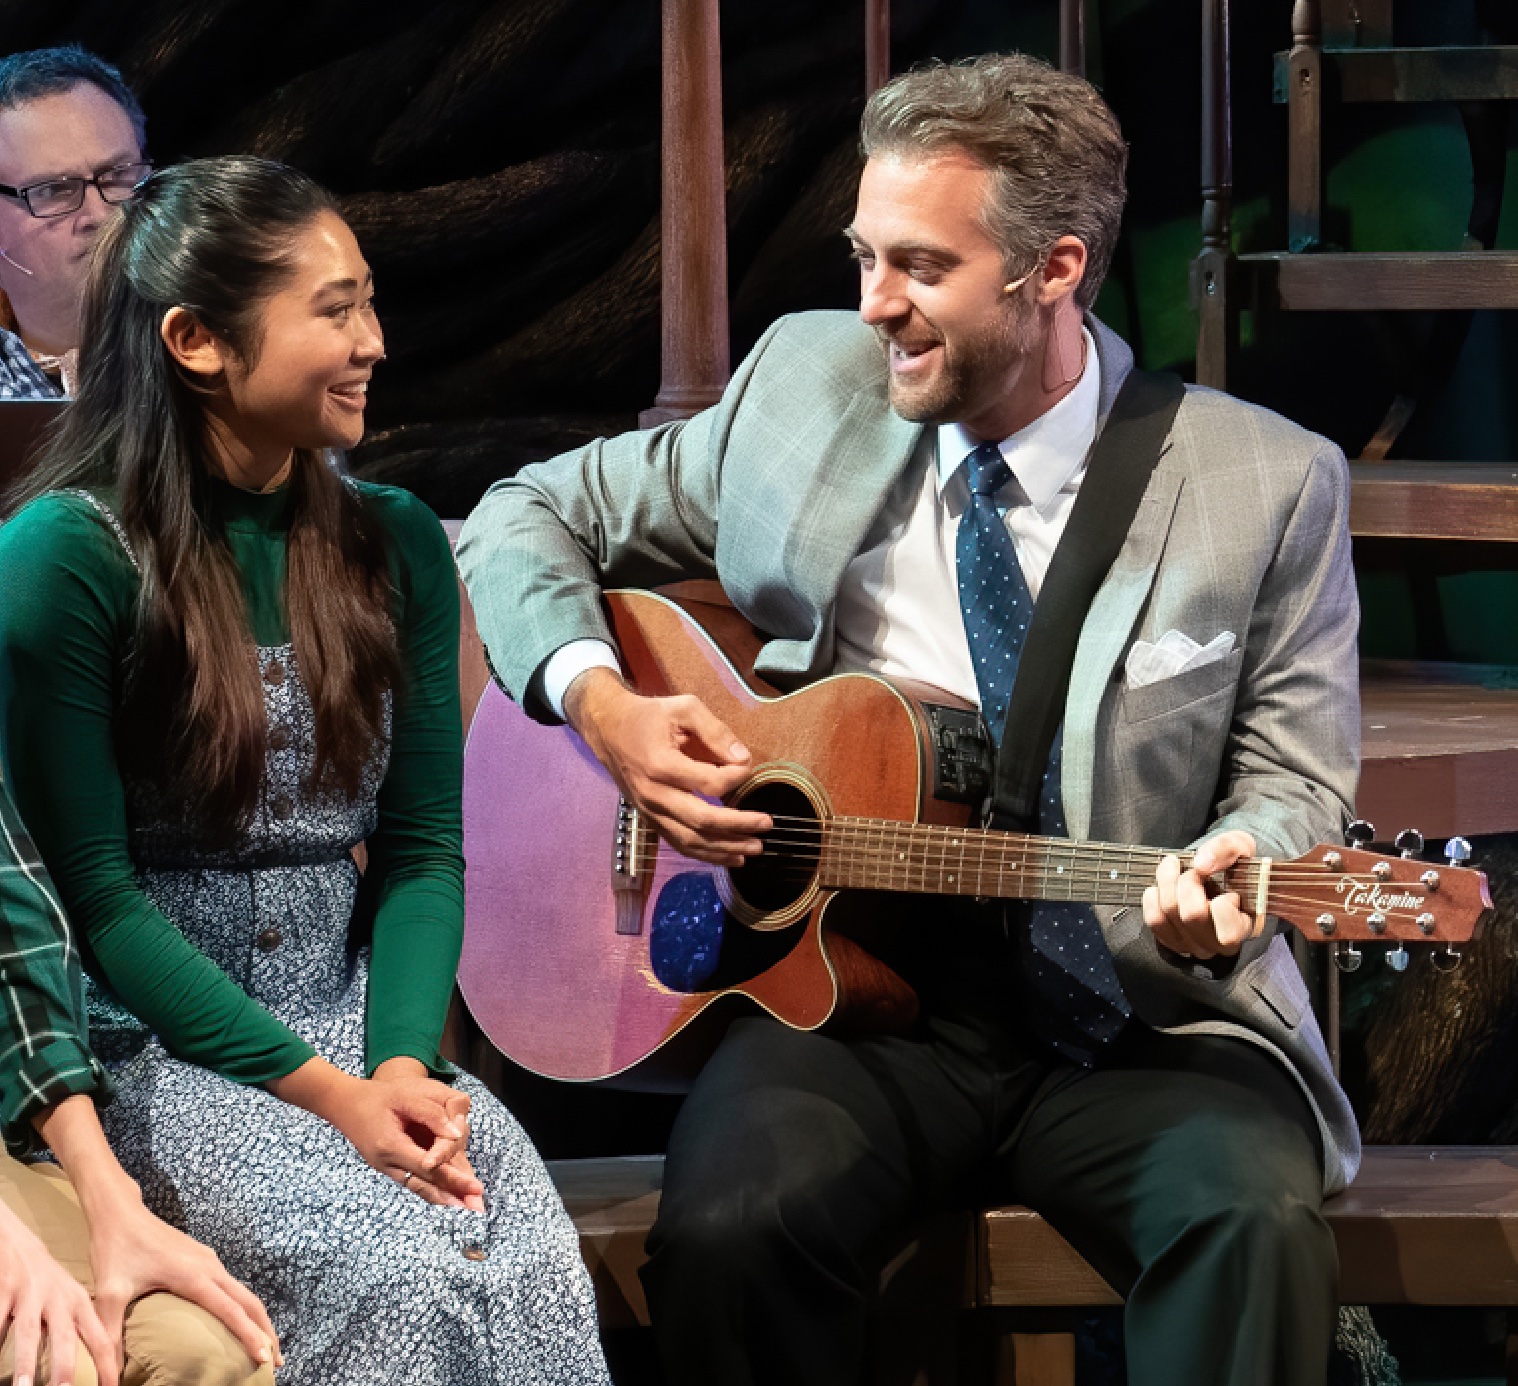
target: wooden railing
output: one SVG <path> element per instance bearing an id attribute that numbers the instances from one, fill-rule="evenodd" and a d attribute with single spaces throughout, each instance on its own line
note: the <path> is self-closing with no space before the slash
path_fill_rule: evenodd
<path id="1" fill-rule="evenodd" d="M 692 415 L 717 402 L 730 374 L 727 248 L 719 0 L 662 0 L 663 88 L 661 235 L 661 384 L 652 407 L 640 413 L 640 427 L 651 427 Z M 890 0 L 864 0 L 865 91 L 868 96 L 890 78 Z M 1060 0 L 1060 58 L 1065 71 L 1085 71 L 1086 37 L 1084 0 Z"/>

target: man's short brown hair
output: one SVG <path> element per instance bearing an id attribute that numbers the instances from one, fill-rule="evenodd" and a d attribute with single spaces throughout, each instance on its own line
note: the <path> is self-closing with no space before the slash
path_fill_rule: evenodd
<path id="1" fill-rule="evenodd" d="M 1113 113 L 1092 85 L 1025 54 L 985 55 L 954 64 L 934 62 L 897 77 L 878 90 L 866 105 L 861 128 L 861 150 L 868 157 L 923 157 L 957 150 L 986 167 L 993 176 L 984 216 L 987 232 L 1003 247 L 1009 278 L 1034 270 L 1061 236 L 1074 235 L 1085 245 L 1089 261 L 1075 298 L 1083 309 L 1091 308 L 1111 263 L 1126 193 L 1127 148 Z"/>

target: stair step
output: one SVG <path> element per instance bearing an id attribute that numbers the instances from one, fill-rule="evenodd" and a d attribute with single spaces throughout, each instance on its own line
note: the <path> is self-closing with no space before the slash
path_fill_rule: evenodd
<path id="1" fill-rule="evenodd" d="M 1508 463 L 1393 462 L 1351 462 L 1350 532 L 1360 538 L 1418 539 L 1518 543 L 1518 467 Z"/>
<path id="2" fill-rule="evenodd" d="M 1344 102 L 1371 103 L 1501 100 L 1518 98 L 1518 46 L 1327 48 L 1322 49 L 1325 91 Z M 1274 64 L 1274 101 L 1285 104 L 1289 82 L 1289 52 L 1277 52 Z"/>
<path id="3" fill-rule="evenodd" d="M 1273 252 L 1240 256 L 1238 262 L 1243 273 L 1254 277 L 1261 296 L 1273 296 L 1278 306 L 1285 311 L 1368 311 L 1518 309 L 1518 252 L 1457 251 L 1453 252 L 1338 252 L 1304 253 Z"/>
<path id="4" fill-rule="evenodd" d="M 1362 775 L 1355 809 L 1388 837 L 1405 826 L 1417 827 L 1429 837 L 1518 831 L 1518 670 L 1497 666 L 1365 659 L 1361 671 L 1362 719 Z"/>

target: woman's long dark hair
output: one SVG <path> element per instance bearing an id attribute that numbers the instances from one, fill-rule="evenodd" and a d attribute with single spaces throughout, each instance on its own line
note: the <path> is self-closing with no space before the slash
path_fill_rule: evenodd
<path id="1" fill-rule="evenodd" d="M 251 367 L 259 351 L 260 312 L 289 276 L 296 239 L 334 202 L 316 183 L 286 166 L 250 157 L 222 157 L 191 162 L 156 173 L 99 237 L 85 291 L 79 390 L 39 464 L 10 497 L 11 508 L 46 492 L 72 487 L 109 487 L 143 575 L 137 630 L 128 661 L 118 742 L 123 761 L 181 801 L 189 815 L 222 839 L 250 820 L 263 782 L 266 724 L 259 669 L 237 566 L 209 504 L 212 476 L 206 442 L 205 390 L 179 369 L 159 336 L 166 310 L 182 306 Z M 316 752 L 312 781 L 356 794 L 365 763 L 383 731 L 385 691 L 396 683 L 399 665 L 385 543 L 364 505 L 316 453 L 297 451 L 293 469 L 285 600 L 296 659 L 315 706 Z"/>

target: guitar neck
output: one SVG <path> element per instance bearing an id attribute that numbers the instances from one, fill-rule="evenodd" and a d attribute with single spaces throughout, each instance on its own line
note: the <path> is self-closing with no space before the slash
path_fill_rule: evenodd
<path id="1" fill-rule="evenodd" d="M 980 829 L 955 829 L 893 821 L 846 817 L 828 819 L 822 837 L 821 884 L 828 888 L 1114 904 L 1138 905 L 1166 851 L 1149 847 L 1097 843 Z M 1224 872 L 1225 889 L 1238 891 L 1246 909 L 1252 907 L 1269 870 L 1269 859 L 1250 859 Z M 1178 852 L 1183 869 L 1190 865 L 1193 853 Z"/>

